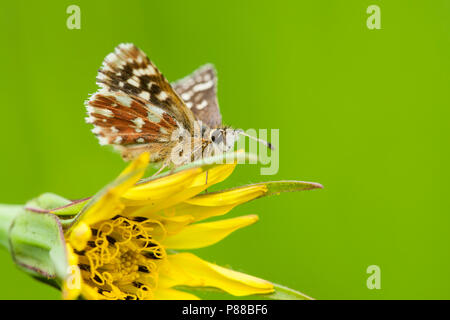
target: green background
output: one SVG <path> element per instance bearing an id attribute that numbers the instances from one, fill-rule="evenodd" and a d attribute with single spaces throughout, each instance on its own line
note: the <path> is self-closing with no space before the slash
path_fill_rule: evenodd
<path id="1" fill-rule="evenodd" d="M 0 18 L 1 111 L 0 203 L 22 203 L 46 191 L 52 191 L 73 199 L 91 195 L 116 176 L 125 165 L 119 156 L 106 147 L 100 147 L 84 121 L 85 111 L 83 101 L 96 90 L 95 77 L 103 58 L 120 42 L 133 42 L 145 51 L 169 80 L 176 80 L 208 61 L 215 64 L 219 75 L 219 100 L 225 123 L 235 127 L 280 129 L 280 168 L 277 176 L 260 176 L 258 166 L 241 166 L 219 188 L 267 180 L 292 179 L 321 182 L 326 188 L 322 190 L 287 194 L 255 201 L 234 209 L 229 216 L 258 213 L 261 219 L 257 224 L 235 233 L 217 245 L 195 251 L 201 257 L 299 290 L 318 299 L 450 299 L 449 206 L 449 155 L 450 1 L 261 1 L 74 1 L 2 1 Z M 57 291 L 32 279 L 18 270 L 7 253 L 0 251 L 0 299 L 59 299 Z M 367 7 L 373 3 L 381 7 L 381 31 L 366 28 Z M 68 30 L 66 9 L 72 3 L 81 7 L 81 30 Z M 366 284 L 370 264 L 381 267 L 381 290 L 369 290 Z"/>

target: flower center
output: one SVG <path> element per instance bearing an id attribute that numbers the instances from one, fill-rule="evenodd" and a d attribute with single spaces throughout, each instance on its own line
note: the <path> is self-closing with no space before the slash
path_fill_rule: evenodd
<path id="1" fill-rule="evenodd" d="M 87 285 L 97 290 L 101 298 L 108 299 L 152 299 L 152 290 L 157 286 L 159 262 L 166 257 L 165 249 L 159 244 L 159 240 L 165 237 L 165 229 L 159 221 L 149 219 L 141 217 L 126 218 L 121 216 L 117 216 L 110 220 L 100 222 L 91 227 L 92 235 L 85 250 L 75 252 L 79 257 L 79 266 L 81 270 L 83 279 Z"/>

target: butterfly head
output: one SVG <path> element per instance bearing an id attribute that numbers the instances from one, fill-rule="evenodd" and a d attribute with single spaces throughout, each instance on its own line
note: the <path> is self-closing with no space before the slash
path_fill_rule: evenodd
<path id="1" fill-rule="evenodd" d="M 214 154 L 232 151 L 236 142 L 240 137 L 241 135 L 249 137 L 249 138 L 258 142 L 273 150 L 275 148 L 269 143 L 264 140 L 256 138 L 245 133 L 243 130 L 239 129 L 236 130 L 231 128 L 217 128 L 204 131 L 204 136 L 212 147 L 213 153 Z"/>
<path id="2" fill-rule="evenodd" d="M 211 129 L 208 134 L 208 138 L 210 142 L 214 148 L 216 152 L 228 152 L 233 150 L 235 144 L 239 136 L 238 131 L 230 128 L 217 128 L 215 129 Z"/>

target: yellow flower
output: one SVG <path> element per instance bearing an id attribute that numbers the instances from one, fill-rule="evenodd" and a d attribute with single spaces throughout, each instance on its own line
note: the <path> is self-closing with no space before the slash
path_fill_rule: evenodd
<path id="1" fill-rule="evenodd" d="M 210 222 L 199 222 L 210 217 L 224 215 L 237 205 L 263 196 L 286 191 L 311 189 L 321 187 L 319 184 L 287 181 L 255 184 L 219 192 L 198 194 L 207 188 L 226 179 L 233 171 L 236 164 L 219 164 L 187 168 L 175 173 L 139 182 L 147 166 L 149 154 L 144 153 L 127 167 L 115 181 L 91 199 L 70 225 L 66 226 L 64 235 L 67 241 L 68 265 L 79 268 L 63 285 L 64 298 L 75 298 L 80 294 L 87 299 L 197 299 L 196 295 L 177 289 L 189 287 L 196 288 L 214 287 L 236 296 L 274 293 L 274 285 L 268 281 L 228 269 L 206 261 L 189 252 L 177 252 L 173 250 L 200 248 L 212 245 L 224 238 L 234 231 L 258 221 L 256 214 Z"/>

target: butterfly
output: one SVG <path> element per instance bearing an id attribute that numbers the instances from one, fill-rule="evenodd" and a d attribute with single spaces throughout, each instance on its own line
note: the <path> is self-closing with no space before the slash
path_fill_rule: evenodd
<path id="1" fill-rule="evenodd" d="M 88 115 L 86 122 L 94 125 L 92 131 L 97 137 L 101 145 L 111 145 L 120 152 L 124 160 L 132 160 L 143 152 L 150 151 L 150 162 L 161 164 L 159 172 L 166 167 L 175 167 L 188 163 L 201 157 L 207 157 L 232 150 L 240 135 L 246 135 L 243 130 L 236 130 L 222 125 L 222 119 L 217 99 L 217 78 L 215 68 L 210 64 L 204 65 L 188 76 L 171 84 L 166 79 L 144 52 L 131 43 L 125 43 L 117 46 L 114 51 L 106 56 L 98 73 L 97 82 L 100 88 L 85 103 Z M 261 141 L 270 147 L 269 143 Z"/>

